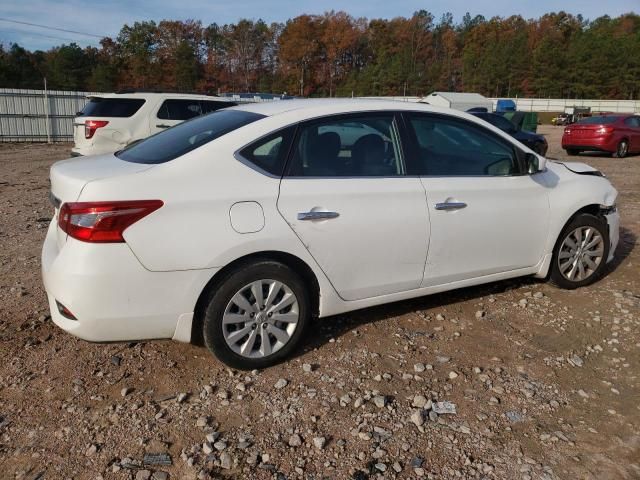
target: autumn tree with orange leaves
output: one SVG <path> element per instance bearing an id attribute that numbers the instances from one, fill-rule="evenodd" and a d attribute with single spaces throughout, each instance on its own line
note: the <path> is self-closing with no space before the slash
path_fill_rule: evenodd
<path id="1" fill-rule="evenodd" d="M 30 52 L 17 45 L 0 45 L 0 87 L 42 88 L 42 78 L 46 76 L 50 88 L 110 91 L 125 88 L 150 88 L 208 92 L 238 92 L 259 91 L 307 96 L 424 95 L 437 90 L 478 92 L 490 96 L 533 96 L 537 97 L 637 99 L 640 95 L 640 16 L 632 13 L 613 18 L 606 16 L 591 21 L 564 12 L 550 13 L 539 18 L 526 20 L 520 16 L 487 18 L 466 14 L 458 24 L 449 13 L 436 20 L 429 11 L 421 10 L 408 17 L 385 19 L 355 18 L 343 11 L 332 11 L 319 15 L 301 15 L 282 23 L 267 24 L 261 20 L 241 20 L 233 24 L 203 26 L 199 20 L 175 21 L 143 21 L 123 26 L 116 38 L 103 38 L 99 47 L 81 48 L 75 44 L 63 45 L 45 51 Z"/>

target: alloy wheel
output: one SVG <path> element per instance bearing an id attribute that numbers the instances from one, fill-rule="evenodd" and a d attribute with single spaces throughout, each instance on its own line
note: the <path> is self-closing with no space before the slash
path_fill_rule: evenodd
<path id="1" fill-rule="evenodd" d="M 595 228 L 591 226 L 582 226 L 575 229 L 568 234 L 563 241 L 560 248 L 557 261 L 560 272 L 565 279 L 574 282 L 579 282 L 585 280 L 595 273 L 603 259 L 604 249 L 604 239 L 601 233 Z"/>
<path id="2" fill-rule="evenodd" d="M 623 158 L 627 155 L 628 151 L 628 143 L 625 141 L 621 141 L 618 146 L 617 153 L 618 158 Z"/>
<path id="3" fill-rule="evenodd" d="M 227 344 L 236 354 L 250 358 L 259 358 L 266 357 L 275 353 L 286 345 L 297 328 L 299 317 L 299 307 L 298 300 L 292 290 L 284 283 L 270 279 L 261 279 L 246 285 L 234 294 L 224 310 L 222 325 L 224 338 Z"/>

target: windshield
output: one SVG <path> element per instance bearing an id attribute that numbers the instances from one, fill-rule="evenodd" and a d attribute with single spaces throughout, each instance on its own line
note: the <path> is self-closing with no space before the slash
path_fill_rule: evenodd
<path id="1" fill-rule="evenodd" d="M 159 164 L 172 160 L 185 154 L 230 132 L 264 117 L 265 116 L 254 113 L 237 110 L 220 110 L 210 114 L 198 117 L 175 126 L 139 142 L 135 143 L 116 153 L 117 158 L 134 163 Z"/>
<path id="2" fill-rule="evenodd" d="M 145 99 L 125 98 L 112 98 L 92 97 L 79 114 L 78 116 L 114 117 L 124 118 L 133 116 L 145 102 Z"/>
<path id="3" fill-rule="evenodd" d="M 597 125 L 606 124 L 612 124 L 616 122 L 620 117 L 614 116 L 596 116 L 584 118 L 577 122 L 579 124 L 599 124 Z"/>

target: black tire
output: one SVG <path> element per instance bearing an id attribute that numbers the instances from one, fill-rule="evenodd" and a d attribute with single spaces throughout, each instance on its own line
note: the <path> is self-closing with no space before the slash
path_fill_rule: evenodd
<path id="1" fill-rule="evenodd" d="M 276 261 L 265 259 L 254 261 L 248 264 L 240 265 L 222 278 L 215 289 L 210 292 L 208 302 L 205 308 L 203 324 L 203 337 L 205 345 L 218 359 L 230 367 L 243 370 L 260 369 L 275 365 L 289 356 L 298 345 L 303 336 L 311 316 L 310 292 L 303 279 L 299 274 L 286 265 Z M 290 336 L 288 341 L 280 349 L 269 355 L 255 358 L 249 358 L 233 351 L 225 339 L 224 334 L 223 315 L 232 298 L 247 285 L 257 281 L 267 279 L 274 280 L 287 286 L 293 293 L 297 299 L 298 311 L 298 321 L 294 331 Z M 257 319 L 253 323 L 262 321 Z"/>
<path id="2" fill-rule="evenodd" d="M 555 245 L 550 270 L 550 282 L 563 289 L 573 289 L 585 286 L 593 283 L 601 277 L 605 269 L 609 253 L 610 247 L 607 223 L 605 219 L 589 214 L 577 214 L 563 229 Z M 602 238 L 603 248 L 602 257 L 595 270 L 588 276 L 582 280 L 574 281 L 567 278 L 562 274 L 558 259 L 564 240 L 574 231 L 580 227 L 588 227 L 596 229 Z"/>
<path id="3" fill-rule="evenodd" d="M 629 145 L 627 140 L 625 139 L 620 141 L 616 149 L 616 152 L 614 153 L 614 157 L 619 158 L 624 158 L 628 155 L 629 151 Z"/>
<path id="4" fill-rule="evenodd" d="M 567 155 L 571 156 L 575 156 L 579 154 L 580 152 L 580 150 L 576 149 L 568 148 L 570 149 L 566 149 Z"/>

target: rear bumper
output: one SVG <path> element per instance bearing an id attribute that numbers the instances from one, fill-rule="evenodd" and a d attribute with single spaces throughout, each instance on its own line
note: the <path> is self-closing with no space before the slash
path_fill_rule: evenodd
<path id="1" fill-rule="evenodd" d="M 179 337 L 186 340 L 184 319 L 190 319 L 198 297 L 215 270 L 199 270 L 168 272 L 150 272 L 143 267 L 125 243 L 109 244 L 90 244 L 69 238 L 59 249 L 56 240 L 56 226 L 52 223 L 47 234 L 42 251 L 42 275 L 50 306 L 52 319 L 59 327 L 76 336 L 89 341 L 105 342 Z M 56 301 L 67 307 L 78 320 L 72 320 L 65 317 L 58 311 Z M 180 320 L 180 335 L 175 335 Z"/>
<path id="2" fill-rule="evenodd" d="M 596 137 L 588 139 L 582 138 L 567 138 L 563 137 L 562 142 L 562 148 L 566 150 L 567 149 L 599 151 L 612 153 L 616 151 L 617 145 L 616 139 L 610 136 L 604 137 Z"/>

